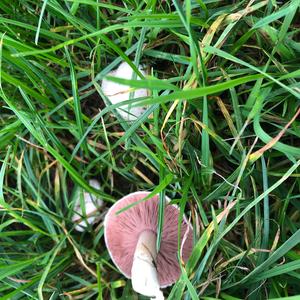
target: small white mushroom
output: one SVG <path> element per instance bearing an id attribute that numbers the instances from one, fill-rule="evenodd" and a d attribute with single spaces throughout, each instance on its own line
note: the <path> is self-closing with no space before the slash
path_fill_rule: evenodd
<path id="1" fill-rule="evenodd" d="M 132 92 L 132 99 L 138 98 L 145 97 L 149 96 L 149 89 L 133 89 L 126 85 L 122 85 L 118 83 L 103 79 L 101 87 L 104 93 L 108 98 L 112 104 L 116 104 L 130 99 L 130 95 Z M 124 120 L 129 121 L 134 121 L 138 118 L 143 115 L 147 107 L 132 107 L 129 105 L 125 105 L 117 109 L 117 110 Z M 122 62 L 116 70 L 112 71 L 107 75 L 124 79 L 132 79 L 133 75 L 133 70 L 127 62 Z M 147 71 L 141 66 L 139 66 L 139 71 L 145 76 Z M 139 75 L 136 79 L 140 80 Z"/>
<path id="2" fill-rule="evenodd" d="M 94 213 L 98 210 L 97 209 L 103 206 L 103 200 L 96 197 L 88 192 L 83 192 L 83 202 L 85 206 L 85 215 L 83 215 L 84 213 L 81 208 L 80 201 L 80 191 L 79 188 L 76 192 L 75 197 L 74 216 L 73 214 L 72 221 L 75 223 L 79 223 L 74 227 L 78 231 L 83 232 L 87 226 L 87 224 L 93 224 L 93 221 L 94 223 L 96 217 Z M 96 180 L 89 180 L 89 184 L 96 189 L 100 189 L 100 183 Z M 82 217 L 87 217 L 83 219 L 82 218 Z"/>

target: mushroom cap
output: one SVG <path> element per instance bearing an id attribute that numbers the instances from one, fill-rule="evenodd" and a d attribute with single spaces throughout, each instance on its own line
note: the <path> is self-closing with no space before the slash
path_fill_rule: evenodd
<path id="1" fill-rule="evenodd" d="M 105 78 L 102 81 L 101 87 L 104 93 L 108 98 L 112 104 L 116 104 L 130 99 L 130 91 L 133 95 L 132 99 L 146 97 L 150 94 L 148 89 L 136 89 L 133 91 L 129 86 L 110 81 Z M 117 109 L 118 113 L 122 116 L 122 118 L 128 121 L 134 121 L 142 115 L 148 107 L 132 107 L 128 105 L 125 105 Z M 131 67 L 127 62 L 122 62 L 118 67 L 118 68 L 110 72 L 108 75 L 120 78 L 127 79 L 132 79 L 133 71 Z M 138 68 L 141 73 L 146 77 L 146 73 L 141 64 Z M 139 80 L 141 79 L 138 77 L 136 78 Z"/>
<path id="2" fill-rule="evenodd" d="M 150 230 L 156 234 L 158 221 L 159 200 L 159 196 L 157 195 L 132 207 L 117 215 L 116 212 L 125 207 L 148 196 L 150 192 L 135 192 L 124 197 L 115 203 L 110 209 L 106 215 L 104 222 L 104 235 L 106 244 L 111 257 L 114 263 L 118 268 L 127 278 L 131 278 L 131 270 L 135 251 L 139 236 L 144 230 Z M 173 284 L 179 277 L 181 272 L 177 257 L 178 245 L 178 219 L 180 212 L 177 206 L 173 205 L 165 205 L 164 220 L 160 249 L 157 254 L 156 263 L 159 283 L 162 288 Z M 185 263 L 191 254 L 193 246 L 193 229 L 184 216 L 181 226 L 181 238 L 182 258 Z"/>

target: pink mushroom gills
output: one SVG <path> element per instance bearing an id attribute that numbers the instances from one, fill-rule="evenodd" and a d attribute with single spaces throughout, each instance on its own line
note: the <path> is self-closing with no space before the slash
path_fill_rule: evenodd
<path id="1" fill-rule="evenodd" d="M 178 224 L 179 210 L 177 206 L 173 205 L 166 205 L 165 209 L 161 243 L 159 251 L 156 251 L 156 236 L 158 220 L 158 212 L 159 196 L 157 195 L 130 208 L 118 214 L 119 210 L 148 196 L 150 192 L 136 192 L 128 195 L 119 200 L 111 207 L 106 215 L 104 222 L 104 235 L 106 244 L 111 257 L 114 263 L 118 268 L 127 278 L 131 278 L 133 288 L 136 292 L 155 299 L 164 299 L 163 294 L 160 289 L 173 284 L 179 277 L 181 273 L 177 257 L 178 239 Z M 184 216 L 181 226 L 181 254 L 183 261 L 187 261 L 191 253 L 193 245 L 193 229 Z"/>

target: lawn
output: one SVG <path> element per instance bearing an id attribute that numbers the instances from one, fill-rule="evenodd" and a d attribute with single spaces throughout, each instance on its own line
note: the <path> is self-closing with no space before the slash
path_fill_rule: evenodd
<path id="1" fill-rule="evenodd" d="M 156 243 L 158 250 L 162 243 L 164 216 L 169 205 L 166 196 L 179 207 L 178 220 L 185 218 L 193 228 L 193 250 L 188 262 L 180 259 L 180 242 L 176 250 L 182 274 L 173 285 L 161 290 L 166 299 L 195 299 L 253 300 L 300 296 L 300 30 L 300 0 L 283 1 L 151 0 L 0 0 L 0 285 L 0 299 L 150 299 L 133 291 L 131 282 L 114 265 L 104 241 L 104 217 L 113 203 L 132 192 L 147 191 L 159 195 Z M 130 89 L 126 102 L 114 103 L 104 89 L 103 80 Z M 93 222 L 86 222 L 85 195 L 101 200 Z M 110 73 L 124 62 L 131 71 L 122 77 Z M 145 108 L 138 118 L 126 118 L 126 108 L 132 109 Z M 74 221 L 77 204 L 80 208 L 84 226 L 78 230 L 78 222 Z M 146 89 L 147 95 L 136 97 L 134 90 Z M 101 187 L 91 184 L 91 180 L 97 180 Z"/>

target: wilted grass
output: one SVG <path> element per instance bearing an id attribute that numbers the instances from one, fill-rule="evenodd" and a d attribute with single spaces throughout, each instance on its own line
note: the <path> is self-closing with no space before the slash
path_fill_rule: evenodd
<path id="1" fill-rule="evenodd" d="M 0 299 L 137 299 L 130 282 L 119 273 L 110 259 L 103 240 L 103 217 L 113 201 L 134 190 L 148 190 L 167 195 L 175 202 L 193 223 L 195 235 L 195 248 L 187 265 L 182 265 L 182 276 L 174 286 L 163 291 L 171 299 L 264 299 L 288 297 L 300 294 L 300 208 L 299 204 L 300 126 L 299 118 L 300 88 L 299 0 L 283 1 L 161 1 L 107 1 L 89 0 L 59 1 L 1 0 L 0 5 L 0 104 L 0 157 L 2 166 L 0 176 Z M 101 79 L 123 61 L 127 61 L 138 74 L 135 65 L 144 64 L 151 67 L 151 78 L 133 80 L 111 79 L 135 87 L 148 87 L 153 93 L 148 99 L 128 100 L 132 105 L 150 105 L 143 117 L 132 123 L 126 123 L 116 112 L 117 105 L 110 105 L 101 89 Z M 75 188 L 81 188 L 104 199 L 106 204 L 98 216 L 98 222 L 83 233 L 76 232 L 72 220 Z M 101 191 L 90 187 L 87 181 L 94 178 L 101 182 Z M 160 221 L 163 214 L 163 204 L 160 210 Z"/>

